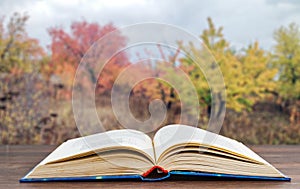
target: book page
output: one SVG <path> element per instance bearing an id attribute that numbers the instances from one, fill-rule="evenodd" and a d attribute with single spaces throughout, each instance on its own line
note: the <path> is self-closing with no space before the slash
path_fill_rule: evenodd
<path id="1" fill-rule="evenodd" d="M 159 156 L 166 150 L 171 147 L 179 144 L 192 143 L 197 143 L 208 146 L 212 146 L 220 149 L 224 149 L 235 153 L 240 154 L 260 162 L 265 163 L 267 162 L 264 160 L 251 150 L 247 147 L 241 143 L 234 140 L 214 133 L 198 128 L 190 126 L 175 124 L 177 125 L 172 125 L 166 126 L 160 129 L 155 135 L 153 140 L 156 156 L 158 160 Z"/>
<path id="2" fill-rule="evenodd" d="M 115 130 L 79 138 L 69 140 L 61 145 L 54 151 L 45 159 L 40 164 L 45 164 L 49 162 L 55 161 L 77 155 L 78 154 L 82 154 L 90 152 L 104 148 L 127 147 L 131 147 L 144 152 L 150 157 L 154 160 L 154 155 L 152 141 L 150 137 L 139 131 L 128 129 L 121 130 Z"/>

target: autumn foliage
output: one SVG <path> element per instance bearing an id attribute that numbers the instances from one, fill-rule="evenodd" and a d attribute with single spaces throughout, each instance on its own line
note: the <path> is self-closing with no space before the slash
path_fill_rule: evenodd
<path id="1" fill-rule="evenodd" d="M 35 70 L 39 65 L 39 61 L 45 54 L 43 48 L 39 46 L 39 43 L 37 39 L 31 38 L 28 36 L 25 30 L 25 24 L 29 17 L 26 15 L 20 15 L 19 13 L 15 13 L 10 19 L 6 27 L 5 28 L 4 21 L 4 17 L 0 18 L 0 73 L 10 73 L 31 72 Z"/>
<path id="2" fill-rule="evenodd" d="M 27 143 L 34 143 L 55 144 L 79 135 L 72 113 L 71 99 L 73 83 L 77 68 L 91 46 L 111 32 L 116 31 L 116 27 L 112 24 L 99 25 L 98 23 L 90 23 L 84 20 L 72 23 L 68 29 L 60 27 L 51 27 L 48 31 L 51 40 L 46 50 L 42 48 L 37 39 L 29 37 L 24 27 L 29 16 L 16 13 L 8 21 L 7 25 L 3 24 L 6 18 L 0 18 L 0 143 L 8 144 Z M 222 131 L 224 135 L 252 144 L 259 143 L 277 144 L 282 143 L 300 143 L 300 32 L 299 26 L 293 23 L 286 27 L 282 26 L 274 32 L 274 38 L 276 43 L 271 51 L 261 48 L 258 40 L 240 49 L 234 49 L 223 33 L 223 28 L 215 26 L 212 19 L 208 18 L 208 27 L 199 36 L 203 43 L 209 50 L 215 59 L 214 66 L 219 66 L 223 74 L 226 86 L 226 100 L 227 112 Z M 197 92 L 201 109 L 198 116 L 193 110 L 187 110 L 190 117 L 199 116 L 199 126 L 205 127 L 210 115 L 211 105 L 211 91 L 207 83 L 207 77 L 213 77 L 209 73 L 205 76 L 189 56 L 178 56 L 179 50 L 186 50 L 192 54 L 196 55 L 203 52 L 203 48 L 197 48 L 191 43 L 187 45 L 178 44 L 177 52 L 171 56 L 166 54 L 158 44 L 157 48 L 162 60 L 145 63 L 141 65 L 131 62 L 128 54 L 120 53 L 110 58 L 99 77 L 95 71 L 93 64 L 106 61 L 104 57 L 108 57 L 114 50 L 126 47 L 127 39 L 120 33 L 116 34 L 114 40 L 107 41 L 97 49 L 97 56 L 87 60 L 92 64 L 86 69 L 90 72 L 89 82 L 97 83 L 96 92 L 97 110 L 101 116 L 102 122 L 110 129 L 122 128 L 114 116 L 111 107 L 110 98 L 112 88 L 116 79 L 122 71 L 130 66 L 135 66 L 132 76 L 146 73 L 154 78 L 145 80 L 139 83 L 131 90 L 130 107 L 133 115 L 140 120 L 146 120 L 150 117 L 148 109 L 149 103 L 155 99 L 161 99 L 167 108 L 168 114 L 163 124 L 178 123 L 182 109 L 178 91 L 168 83 L 155 78 L 164 75 L 178 81 L 179 72 L 173 71 L 166 64 L 174 68 L 184 71 L 191 80 Z"/>
<path id="3" fill-rule="evenodd" d="M 85 21 L 71 23 L 70 32 L 66 32 L 61 28 L 57 28 L 57 27 L 49 29 L 49 35 L 51 36 L 52 40 L 50 47 L 52 53 L 50 63 L 45 67 L 45 71 L 49 77 L 54 74 L 59 76 L 64 85 L 70 90 L 75 74 L 77 68 L 85 54 L 91 46 L 107 34 L 117 29 L 111 24 L 109 24 L 102 26 L 96 23 L 88 23 Z M 102 93 L 111 88 L 116 77 L 120 71 L 122 67 L 126 66 L 128 63 L 127 57 L 122 54 L 114 58 L 110 59 L 102 73 L 100 78 L 104 78 L 99 81 L 98 89 L 97 91 Z M 117 48 L 122 47 L 126 45 L 126 39 L 120 35 L 115 37 L 115 41 L 112 41 L 108 44 L 104 44 L 103 47 L 96 53 L 102 53 L 97 55 L 98 56 L 94 58 L 101 57 L 106 57 L 108 53 Z M 95 59 L 90 61 L 96 62 L 100 60 Z M 97 73 L 91 73 L 92 76 Z"/>

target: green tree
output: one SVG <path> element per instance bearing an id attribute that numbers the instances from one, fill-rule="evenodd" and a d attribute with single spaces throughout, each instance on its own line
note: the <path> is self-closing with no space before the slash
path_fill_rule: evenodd
<path id="1" fill-rule="evenodd" d="M 235 53 L 230 46 L 229 42 L 223 37 L 223 27 L 216 28 L 210 18 L 208 18 L 208 29 L 205 29 L 200 37 L 205 45 L 211 52 L 220 68 L 223 74 L 226 87 L 226 106 L 237 111 L 241 111 L 245 109 L 250 110 L 253 104 L 266 95 L 268 91 L 271 91 L 275 85 L 273 80 L 276 74 L 276 69 L 271 69 L 269 63 L 270 54 L 259 48 L 259 46 L 257 42 L 250 46 L 243 52 Z M 210 90 L 207 84 L 206 79 L 213 76 L 211 73 L 206 73 L 206 78 L 204 76 L 201 70 L 196 68 L 195 65 L 191 59 L 187 57 L 182 60 L 182 66 L 189 74 L 194 82 L 200 96 L 204 103 L 210 103 Z M 202 49 L 195 49 L 193 45 L 184 48 L 189 48 L 192 53 L 201 53 Z"/>
<path id="2" fill-rule="evenodd" d="M 0 21 L 0 72 L 4 72 L 8 73 L 16 70 L 21 71 L 29 72 L 33 69 L 37 67 L 39 60 L 43 57 L 44 53 L 42 47 L 38 45 L 38 40 L 28 37 L 27 33 L 25 29 L 25 24 L 29 17 L 26 15 L 22 15 L 18 13 L 14 13 L 10 19 L 6 28 L 4 25 L 4 17 Z"/>
<path id="3" fill-rule="evenodd" d="M 293 99 L 300 99 L 300 31 L 299 26 L 292 22 L 288 27 L 281 27 L 277 30 L 276 30 L 274 34 L 274 38 L 276 41 L 274 56 L 274 64 L 278 67 L 279 71 L 278 78 L 278 90 L 280 95 L 286 99 L 292 98 Z"/>
<path id="4" fill-rule="evenodd" d="M 223 27 L 216 28 L 213 23 L 211 18 L 208 18 L 208 23 L 209 27 L 203 31 L 203 32 L 200 36 L 204 44 L 210 51 L 220 68 L 223 74 L 226 86 L 226 106 L 230 108 L 234 109 L 238 111 L 244 108 L 244 104 L 239 101 L 242 91 L 239 85 L 239 80 L 235 79 L 240 76 L 241 72 L 241 65 L 239 61 L 232 52 L 229 47 L 229 42 L 226 41 L 223 35 Z M 195 67 L 195 63 L 190 58 L 186 58 L 182 60 L 183 67 L 187 67 L 190 71 L 189 73 L 193 80 L 200 96 L 202 103 L 210 103 L 207 106 L 209 110 L 211 97 L 210 90 L 207 84 L 206 80 L 215 76 L 207 72 L 205 77 L 201 70 Z M 192 53 L 197 53 L 201 54 L 203 51 L 203 49 L 195 49 L 192 44 L 189 48 Z"/>
<path id="5" fill-rule="evenodd" d="M 270 62 L 271 56 L 268 52 L 260 48 L 258 42 L 254 42 L 253 44 L 249 45 L 247 49 L 246 49 L 242 55 L 238 55 L 240 61 L 242 65 L 241 68 L 241 74 L 240 78 L 240 85 L 244 86 L 243 89 L 245 90 L 242 100 L 247 103 L 248 106 L 252 106 L 256 102 L 262 99 L 267 95 L 274 92 L 276 88 L 276 84 L 274 79 L 278 71 L 276 68 L 272 67 Z"/>

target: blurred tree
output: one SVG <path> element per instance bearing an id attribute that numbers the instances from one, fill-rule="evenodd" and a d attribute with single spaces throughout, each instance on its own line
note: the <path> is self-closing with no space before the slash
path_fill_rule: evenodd
<path id="1" fill-rule="evenodd" d="M 39 45 L 38 40 L 28 37 L 25 26 L 29 17 L 18 13 L 14 13 L 8 22 L 7 26 L 4 25 L 4 16 L 0 21 L 0 132 L 0 143 L 8 144 L 29 143 L 40 142 L 39 132 L 35 129 L 40 125 L 40 121 L 49 114 L 49 108 L 47 103 L 49 99 L 49 94 L 51 94 L 51 90 L 45 83 L 39 72 L 41 65 L 41 61 L 44 57 L 45 54 L 42 47 Z"/>
<path id="2" fill-rule="evenodd" d="M 197 49 L 191 44 L 189 48 L 192 54 L 198 54 L 201 58 L 201 53 L 205 52 L 205 48 L 208 48 L 215 59 L 221 70 L 226 84 L 226 106 L 235 110 L 239 111 L 245 107 L 245 104 L 239 100 L 243 94 L 243 90 L 239 87 L 239 79 L 237 79 L 241 73 L 241 65 L 239 61 L 232 52 L 229 47 L 229 43 L 225 39 L 222 32 L 223 28 L 222 27 L 216 28 L 215 27 L 210 17 L 208 21 L 209 28 L 204 30 L 200 37 L 206 47 L 204 47 L 201 49 Z M 212 79 L 214 76 L 212 71 L 211 73 L 203 73 L 197 66 L 192 59 L 188 58 L 184 58 L 182 61 L 182 66 L 189 71 L 188 73 L 190 74 L 198 90 L 202 103 L 206 104 L 208 113 L 210 111 L 211 101 L 211 92 L 209 87 L 207 83 L 207 79 Z M 214 62 L 210 70 L 214 70 Z M 204 75 L 205 74 L 206 78 L 205 79 Z"/>
<path id="3" fill-rule="evenodd" d="M 258 100 L 265 96 L 266 92 L 274 88 L 274 83 L 273 79 L 276 73 L 276 69 L 269 69 L 269 55 L 263 50 L 259 48 L 258 43 L 249 46 L 244 53 L 238 54 L 232 51 L 229 44 L 224 37 L 222 32 L 223 28 L 222 27 L 216 28 L 210 18 L 208 18 L 208 22 L 209 28 L 204 30 L 201 36 L 200 36 L 206 46 L 211 52 L 220 68 L 223 74 L 226 87 L 226 106 L 236 111 L 240 111 L 244 109 L 250 110 L 252 105 Z M 207 104 L 208 109 L 209 111 L 211 98 L 210 90 L 206 81 L 206 80 L 214 77 L 213 72 L 209 73 L 206 73 L 206 78 L 202 72 L 189 57 L 182 59 L 182 66 L 189 74 L 192 78 L 197 89 L 202 103 Z M 191 52 L 200 54 L 203 53 L 203 49 L 197 49 L 191 44 L 189 48 Z M 213 71 L 214 63 L 211 64 Z"/>
<path id="4" fill-rule="evenodd" d="M 134 77 L 139 77 L 138 74 L 140 74 L 142 78 L 146 74 L 154 78 L 149 78 L 135 85 L 132 91 L 131 101 L 139 101 L 140 104 L 146 101 L 142 108 L 144 108 L 143 114 L 138 115 L 140 112 L 134 112 L 141 109 L 134 107 L 138 103 L 133 103 L 131 108 L 133 111 L 136 116 L 145 119 L 149 118 L 150 114 L 147 110 L 150 102 L 156 99 L 160 99 L 165 105 L 167 110 L 167 114 L 166 118 L 161 126 L 173 123 L 179 123 L 180 107 L 180 101 L 176 90 L 179 84 L 178 79 L 181 79 L 182 82 L 184 80 L 178 76 L 176 78 L 176 70 L 172 69 L 174 65 L 177 54 L 171 57 L 175 58 L 173 62 L 170 57 L 166 59 L 165 53 L 161 50 L 163 60 L 159 61 L 154 61 L 152 62 L 149 58 L 149 62 L 145 62 L 141 64 L 135 64 L 134 70 Z M 178 84 L 173 86 L 163 80 L 165 79 L 170 80 Z M 148 54 L 150 58 L 152 54 Z M 160 125 L 156 125 L 153 127 L 157 127 Z M 159 50 L 161 48 L 158 46 Z"/>
<path id="5" fill-rule="evenodd" d="M 299 26 L 292 22 L 288 27 L 281 27 L 275 31 L 274 36 L 276 42 L 274 56 L 274 64 L 278 67 L 279 71 L 278 78 L 278 90 L 280 95 L 286 99 L 292 98 L 293 99 L 300 99 L 300 31 Z"/>
<path id="6" fill-rule="evenodd" d="M 52 53 L 52 55 L 48 70 L 48 76 L 54 73 L 60 76 L 60 77 L 65 84 L 70 87 L 74 78 L 77 67 L 88 49 L 100 38 L 116 29 L 112 24 L 109 24 L 102 26 L 96 23 L 89 23 L 85 21 L 75 22 L 71 24 L 70 32 L 67 32 L 60 28 L 53 28 L 49 29 L 49 33 L 52 39 L 52 42 L 50 46 Z M 115 58 L 114 56 L 107 65 L 107 69 L 104 69 L 99 81 L 99 85 L 98 90 L 103 92 L 112 87 L 113 81 L 116 77 L 119 72 L 121 67 L 128 64 L 128 61 L 126 56 L 122 54 L 118 54 Z M 101 57 L 105 57 L 105 55 L 111 53 L 117 47 L 122 47 L 126 45 L 126 39 L 120 35 L 115 35 L 114 41 L 110 41 L 106 44 L 101 47 L 101 49 L 97 49 L 97 55 L 95 58 Z M 97 81 L 93 68 L 91 67 L 89 71 L 91 72 L 91 80 Z M 92 60 L 95 65 L 98 60 Z"/>
<path id="7" fill-rule="evenodd" d="M 253 42 L 255 43 L 250 45 L 241 55 L 237 55 L 242 65 L 241 68 L 241 74 L 238 79 L 240 80 L 240 85 L 243 86 L 243 98 L 239 99 L 242 102 L 246 103 L 247 107 L 250 107 L 260 100 L 261 100 L 269 94 L 274 92 L 276 89 L 276 84 L 274 79 L 278 71 L 276 68 L 272 67 L 270 61 L 271 55 L 266 51 L 260 48 L 258 42 Z"/>
<path id="8" fill-rule="evenodd" d="M 4 18 L 0 19 L 0 72 L 7 72 L 5 73 L 14 72 L 29 72 L 38 67 L 39 60 L 44 56 L 43 48 L 38 44 L 38 40 L 28 37 L 25 28 L 25 24 L 29 17 L 26 15 L 22 15 L 18 13 L 14 13 L 10 19 L 6 28 L 4 25 Z"/>

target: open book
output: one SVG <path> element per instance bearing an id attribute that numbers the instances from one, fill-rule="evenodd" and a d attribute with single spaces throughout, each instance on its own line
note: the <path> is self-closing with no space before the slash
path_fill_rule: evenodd
<path id="1" fill-rule="evenodd" d="M 291 179 L 284 175 L 266 161 L 240 142 L 194 127 L 182 125 L 170 125 L 162 128 L 155 134 L 153 140 L 145 134 L 138 131 L 127 129 L 110 131 L 79 138 L 69 140 L 61 145 L 48 156 L 23 178 L 19 181 L 23 182 L 69 180 L 119 179 L 161 180 L 174 176 L 196 176 L 249 179 L 278 180 L 285 180 L 289 181 Z"/>

